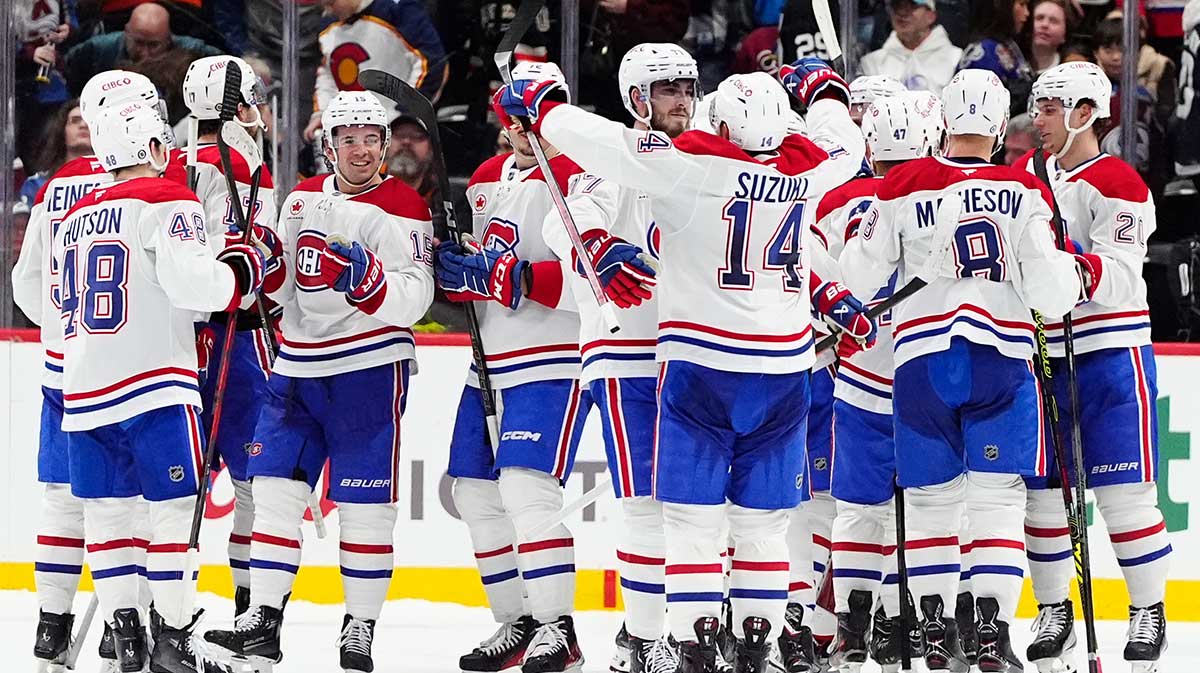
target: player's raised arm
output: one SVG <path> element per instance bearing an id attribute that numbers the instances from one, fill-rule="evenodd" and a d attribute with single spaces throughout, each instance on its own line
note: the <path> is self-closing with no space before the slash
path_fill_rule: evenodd
<path id="1" fill-rule="evenodd" d="M 850 99 L 849 88 L 841 77 L 819 58 L 809 57 L 781 67 L 780 79 L 785 89 L 807 106 L 805 137 L 829 155 L 822 163 L 819 170 L 809 177 L 812 182 L 811 192 L 824 193 L 850 180 L 860 169 L 866 151 L 862 133 L 851 117 L 848 106 Z"/>

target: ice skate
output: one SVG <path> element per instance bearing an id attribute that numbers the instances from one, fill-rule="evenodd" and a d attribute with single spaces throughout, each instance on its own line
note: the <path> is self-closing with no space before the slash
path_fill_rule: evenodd
<path id="1" fill-rule="evenodd" d="M 212 647 L 194 632 L 204 611 L 198 610 L 189 624 L 182 628 L 173 628 L 163 623 L 150 658 L 150 673 L 237 673 L 238 669 L 224 653 Z"/>
<path id="2" fill-rule="evenodd" d="M 338 641 L 338 645 L 340 653 L 340 665 L 344 673 L 372 673 L 374 669 L 372 654 L 373 635 L 376 621 L 358 619 L 348 614 L 344 616 L 342 629 Z"/>
<path id="3" fill-rule="evenodd" d="M 695 622 L 694 628 L 698 641 L 684 641 L 680 643 L 679 650 L 680 661 L 677 669 L 678 673 L 718 673 L 717 661 L 719 648 L 718 643 L 722 631 L 720 620 L 714 617 L 702 617 Z"/>
<path id="4" fill-rule="evenodd" d="M 679 656 L 676 645 L 673 640 L 666 636 L 654 640 L 650 640 L 629 636 L 629 643 L 631 647 L 630 668 L 630 673 L 675 673 L 679 663 Z"/>
<path id="5" fill-rule="evenodd" d="M 469 673 L 493 673 L 519 666 L 523 660 L 529 644 L 537 625 L 531 616 L 523 616 L 516 621 L 502 624 L 496 633 L 481 643 L 469 653 L 460 657 L 459 662 L 460 670 Z"/>
<path id="6" fill-rule="evenodd" d="M 770 644 L 768 640 L 771 627 L 769 621 L 764 618 L 750 616 L 743 621 L 744 638 L 737 641 L 736 657 L 734 669 L 736 673 L 765 673 L 767 669 L 767 659 L 770 653 Z"/>
<path id="7" fill-rule="evenodd" d="M 204 635 L 204 640 L 217 650 L 237 659 L 246 661 L 256 670 L 269 671 L 272 665 L 282 661 L 282 653 L 280 645 L 280 633 L 282 621 L 282 611 L 269 606 L 257 606 L 242 612 L 235 621 L 234 630 L 209 630 Z"/>
<path id="8" fill-rule="evenodd" d="M 804 612 L 803 606 L 796 603 L 789 603 L 786 609 L 784 627 L 778 641 L 778 645 L 783 666 L 786 673 L 808 673 L 816 670 L 815 648 L 810 628 L 802 624 Z"/>
<path id="9" fill-rule="evenodd" d="M 615 637 L 615 650 L 609 666 L 611 673 L 629 673 L 631 668 L 631 661 L 633 654 L 633 647 L 630 642 L 630 638 L 624 622 Z"/>
<path id="10" fill-rule="evenodd" d="M 572 617 L 565 615 L 552 622 L 539 624 L 526 651 L 526 655 L 521 667 L 522 673 L 562 673 L 566 671 L 577 671 L 582 668 L 583 657 L 578 644 Z"/>
<path id="11" fill-rule="evenodd" d="M 1158 666 L 1162 653 L 1167 649 L 1164 603 L 1160 602 L 1149 607 L 1137 608 L 1130 606 L 1129 611 L 1130 616 L 1128 632 L 1128 640 L 1124 650 L 1124 659 L 1131 663 L 1131 673 L 1156 673 Z"/>
<path id="12" fill-rule="evenodd" d="M 848 673 L 857 673 L 866 662 L 868 647 L 868 631 L 871 621 L 871 608 L 874 601 L 870 592 L 862 590 L 852 590 L 848 598 L 849 611 L 837 614 L 837 631 L 831 647 L 830 666 L 832 670 L 844 671 Z"/>
<path id="13" fill-rule="evenodd" d="M 961 592 L 956 597 L 955 620 L 958 630 L 960 646 L 969 665 L 975 665 L 977 661 L 977 639 L 975 630 L 976 616 L 974 595 L 970 592 Z"/>
<path id="14" fill-rule="evenodd" d="M 104 621 L 104 626 L 98 649 L 98 653 L 101 665 L 99 669 L 99 673 L 119 673 L 119 667 L 116 655 L 113 632 L 111 625 Z"/>
<path id="15" fill-rule="evenodd" d="M 71 642 L 71 637 L 75 615 L 68 613 L 59 614 L 40 611 L 36 632 L 34 648 L 34 655 L 38 662 L 38 672 L 58 672 L 66 669 L 65 664 Z"/>
<path id="16" fill-rule="evenodd" d="M 147 652 L 146 633 L 141 623 L 137 608 L 125 608 L 116 610 L 113 615 L 112 638 L 113 647 L 118 665 L 117 669 L 123 673 L 137 673 L 146 669 L 147 659 Z"/>
<path id="17" fill-rule="evenodd" d="M 977 640 L 977 664 L 981 673 L 1017 673 L 1024 670 L 1021 661 L 1013 652 L 1009 635 L 1009 624 L 998 618 L 999 608 L 997 599 L 989 597 L 977 599 L 978 620 L 975 625 Z"/>
<path id="18" fill-rule="evenodd" d="M 970 667 L 959 645 L 957 625 L 953 619 L 946 621 L 943 616 L 944 606 L 941 596 L 927 595 L 920 598 L 920 609 L 923 617 L 922 626 L 925 643 L 925 661 L 930 671 L 946 670 L 956 673 L 966 673 Z"/>
<path id="19" fill-rule="evenodd" d="M 250 607 L 250 587 L 236 586 L 234 599 L 235 605 L 235 618 L 247 611 Z"/>
<path id="20" fill-rule="evenodd" d="M 1077 643 L 1073 625 L 1074 621 L 1073 608 L 1070 599 L 1052 604 L 1039 604 L 1039 612 L 1032 626 L 1035 633 L 1033 641 L 1027 648 L 1026 656 L 1037 668 L 1040 673 L 1072 673 L 1074 669 L 1072 663 L 1072 652 Z"/>

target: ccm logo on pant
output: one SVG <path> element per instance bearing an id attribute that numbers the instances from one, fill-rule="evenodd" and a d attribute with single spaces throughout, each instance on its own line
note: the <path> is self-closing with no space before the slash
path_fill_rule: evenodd
<path id="1" fill-rule="evenodd" d="M 501 441 L 509 440 L 516 441 L 540 441 L 542 434 L 543 433 L 520 430 L 502 432 Z"/>

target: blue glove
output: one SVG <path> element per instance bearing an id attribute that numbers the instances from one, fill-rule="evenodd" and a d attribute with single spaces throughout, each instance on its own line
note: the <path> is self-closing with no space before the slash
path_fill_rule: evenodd
<path id="1" fill-rule="evenodd" d="M 833 70 L 821 59 L 814 57 L 808 57 L 797 60 L 793 64 L 780 66 L 780 79 L 785 88 L 795 97 L 809 107 L 819 99 L 833 97 L 848 105 L 850 98 L 849 89 L 844 79 Z"/>
<path id="2" fill-rule="evenodd" d="M 817 286 L 812 295 L 813 303 L 818 312 L 839 327 L 844 332 L 837 348 L 839 356 L 845 358 L 860 350 L 868 349 L 875 344 L 877 333 L 877 325 L 866 316 L 866 309 L 860 301 L 852 295 L 848 289 L 838 282 L 828 282 Z"/>
<path id="3" fill-rule="evenodd" d="M 567 101 L 567 91 L 563 83 L 551 79 L 541 80 L 515 80 L 497 90 L 492 102 L 494 110 L 503 124 L 505 116 L 528 117 L 533 131 L 538 134 L 543 116 L 553 107 Z"/>
<path id="4" fill-rule="evenodd" d="M 522 296 L 520 284 L 522 275 L 529 262 L 520 260 L 512 253 L 483 248 L 472 240 L 463 245 L 453 241 L 443 241 L 435 250 L 434 263 L 437 283 L 451 301 L 461 302 L 470 301 L 493 300 L 511 309 L 516 309 Z"/>
<path id="5" fill-rule="evenodd" d="M 639 305 L 652 296 L 651 288 L 657 283 L 655 271 L 641 258 L 642 250 L 636 246 L 600 230 L 592 230 L 581 235 L 588 255 L 607 296 L 621 309 Z M 572 251 L 577 273 L 585 276 L 583 264 Z"/>
<path id="6" fill-rule="evenodd" d="M 353 305 L 367 313 L 374 313 L 382 303 L 386 294 L 387 286 L 382 263 L 374 252 L 358 243 L 341 240 L 333 236 L 326 238 L 326 248 L 322 252 L 319 270 L 320 276 L 327 286 L 337 291 L 345 293 L 348 301 Z"/>

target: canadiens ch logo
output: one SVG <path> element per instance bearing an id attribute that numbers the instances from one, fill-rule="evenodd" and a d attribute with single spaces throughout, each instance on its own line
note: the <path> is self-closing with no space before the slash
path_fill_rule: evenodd
<path id="1" fill-rule="evenodd" d="M 656 222 L 653 220 L 647 229 L 646 240 L 646 247 L 654 259 L 660 259 L 661 231 Z"/>
<path id="2" fill-rule="evenodd" d="M 260 455 L 262 453 L 263 447 L 260 442 L 249 442 L 244 444 L 244 450 L 247 455 L 252 457 Z"/>
<path id="3" fill-rule="evenodd" d="M 519 241 L 519 231 L 516 223 L 498 218 L 492 218 L 488 223 L 482 241 L 483 247 L 501 252 L 514 252 Z"/>
<path id="4" fill-rule="evenodd" d="M 185 471 L 183 465 L 173 465 L 168 468 L 168 476 L 171 482 L 177 483 L 182 481 L 185 475 Z"/>
<path id="5" fill-rule="evenodd" d="M 319 275 L 321 255 L 326 246 L 324 233 L 313 230 L 301 230 L 297 237 L 297 249 L 295 263 L 295 280 L 297 288 L 302 291 L 309 292 L 321 291 L 327 288 Z"/>

